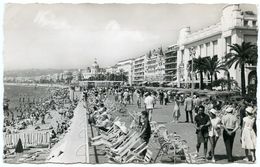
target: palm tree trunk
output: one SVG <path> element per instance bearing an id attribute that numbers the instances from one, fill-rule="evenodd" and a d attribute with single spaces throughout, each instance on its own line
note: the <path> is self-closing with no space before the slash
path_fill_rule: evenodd
<path id="1" fill-rule="evenodd" d="M 218 79 L 217 74 L 216 72 L 214 75 L 215 78 L 213 79 L 217 80 Z"/>
<path id="2" fill-rule="evenodd" d="M 241 82 L 242 96 L 245 96 L 246 92 L 245 83 L 245 73 L 244 64 L 241 64 Z"/>
<path id="3" fill-rule="evenodd" d="M 227 73 L 228 87 L 228 91 L 232 90 L 231 89 L 231 85 L 230 74 L 228 70 L 227 69 Z"/>
<path id="4" fill-rule="evenodd" d="M 210 90 L 212 90 L 213 77 L 213 74 L 210 74 L 210 78 L 211 82 L 210 86 Z"/>
<path id="5" fill-rule="evenodd" d="M 203 82 L 203 71 L 198 72 L 200 73 L 200 89 L 203 90 L 203 85 L 204 87 Z"/>

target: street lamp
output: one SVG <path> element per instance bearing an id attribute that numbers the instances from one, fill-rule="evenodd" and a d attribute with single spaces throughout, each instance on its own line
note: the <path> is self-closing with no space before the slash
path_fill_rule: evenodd
<path id="1" fill-rule="evenodd" d="M 193 96 L 194 87 L 194 83 L 193 78 L 194 78 L 193 67 L 193 59 L 196 53 L 196 51 L 194 47 L 190 47 L 192 48 L 189 48 L 189 52 L 192 59 L 191 70 L 192 77 L 191 78 L 191 85 L 192 83 L 191 87 L 192 85 L 191 90 L 191 95 Z"/>

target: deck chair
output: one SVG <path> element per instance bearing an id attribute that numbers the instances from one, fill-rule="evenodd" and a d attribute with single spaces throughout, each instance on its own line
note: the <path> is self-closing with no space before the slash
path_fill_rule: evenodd
<path id="1" fill-rule="evenodd" d="M 189 147 L 183 149 L 184 151 L 185 158 L 187 163 L 191 163 L 195 164 L 198 163 L 205 162 L 205 161 L 204 157 L 199 157 L 197 152 L 189 152 Z"/>
<path id="2" fill-rule="evenodd" d="M 146 149 L 148 148 L 147 144 L 144 142 L 136 148 L 132 149 L 130 149 L 130 151 L 125 154 L 127 155 L 123 156 L 117 156 L 114 158 L 109 159 L 113 161 L 113 162 L 120 163 L 127 163 L 132 161 L 132 159 L 139 158 L 140 158 L 140 154 Z"/>
<path id="3" fill-rule="evenodd" d="M 122 145 L 124 145 L 126 141 L 127 143 L 129 139 L 136 134 L 135 130 L 134 132 L 131 131 L 126 134 L 127 135 L 122 136 L 118 136 L 118 137 L 115 143 L 112 143 L 114 144 L 110 147 L 106 147 L 105 149 L 108 155 L 112 156 L 113 152 L 112 154 L 111 149 L 113 150 L 113 149 L 115 150 Z"/>
<path id="4" fill-rule="evenodd" d="M 135 148 L 134 146 L 138 143 L 139 143 L 143 140 L 139 137 L 138 139 L 135 138 L 134 140 L 130 140 L 125 146 L 123 146 L 121 150 L 120 150 L 115 154 L 111 157 L 108 159 L 120 162 L 128 155 L 126 154 L 132 154 L 130 153 L 131 151 L 131 150 Z"/>
<path id="5" fill-rule="evenodd" d="M 127 162 L 129 163 L 151 163 L 152 159 L 152 151 L 148 149 L 147 150 L 146 154 L 144 158 L 140 158 L 136 157 L 132 159 L 130 159 L 132 160 Z"/>
<path id="6" fill-rule="evenodd" d="M 130 137 L 124 142 L 115 149 L 111 148 L 113 149 L 110 149 L 110 153 L 111 154 L 107 154 L 108 156 L 110 155 L 110 159 L 112 157 L 118 156 L 122 156 L 121 157 L 125 155 L 129 150 L 130 152 L 131 147 L 132 149 L 134 145 L 140 141 L 140 135 L 139 133 L 135 133 L 130 139 Z"/>
<path id="7" fill-rule="evenodd" d="M 123 160 L 124 163 L 128 163 L 132 161 L 132 160 L 136 158 L 140 158 L 140 154 L 145 150 L 149 147 L 148 146 L 146 142 L 143 142 L 142 144 L 132 151 L 128 152 L 126 156 Z"/>

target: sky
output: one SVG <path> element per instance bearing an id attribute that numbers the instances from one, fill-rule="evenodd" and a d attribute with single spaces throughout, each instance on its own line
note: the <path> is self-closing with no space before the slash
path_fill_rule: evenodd
<path id="1" fill-rule="evenodd" d="M 5 4 L 4 21 L 4 70 L 13 70 L 37 68 L 40 69 L 50 68 L 59 69 L 84 68 L 92 65 L 95 58 L 101 67 L 105 67 L 113 65 L 122 60 L 137 57 L 149 52 L 149 50 L 156 49 L 162 46 L 164 49 L 168 46 L 175 44 L 178 38 L 179 30 L 183 27 L 190 26 L 192 32 L 219 22 L 224 4 L 204 5 L 184 4 L 186 5 L 166 4 L 156 4 L 152 5 L 148 4 L 104 4 L 100 5 L 96 4 L 38 4 Z M 257 11 L 255 5 L 241 5 L 241 9 Z"/>

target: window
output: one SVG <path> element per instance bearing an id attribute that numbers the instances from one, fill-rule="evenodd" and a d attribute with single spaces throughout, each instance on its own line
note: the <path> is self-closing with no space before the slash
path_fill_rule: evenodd
<path id="1" fill-rule="evenodd" d="M 210 43 L 206 43 L 206 56 L 210 56 Z"/>
<path id="2" fill-rule="evenodd" d="M 257 44 L 257 35 L 244 35 L 244 41 L 247 42 L 251 42 L 253 44 Z"/>
<path id="3" fill-rule="evenodd" d="M 213 41 L 213 55 L 218 55 L 217 47 L 218 45 L 218 41 Z"/>
<path id="4" fill-rule="evenodd" d="M 253 28 L 254 27 L 256 27 L 256 21 L 252 21 Z"/>
<path id="5" fill-rule="evenodd" d="M 202 57 L 206 56 L 204 54 L 203 48 L 204 50 L 204 45 L 202 45 L 204 44 L 200 45 L 200 56 Z"/>
<path id="6" fill-rule="evenodd" d="M 229 45 L 231 45 L 231 37 L 227 37 L 225 38 L 226 44 L 225 46 L 227 47 L 225 49 L 227 54 L 228 53 L 230 52 L 230 48 Z"/>
<path id="7" fill-rule="evenodd" d="M 248 26 L 248 20 L 244 20 L 244 26 Z"/>
<path id="8" fill-rule="evenodd" d="M 183 62 L 184 52 L 184 50 L 181 50 L 181 62 Z"/>

